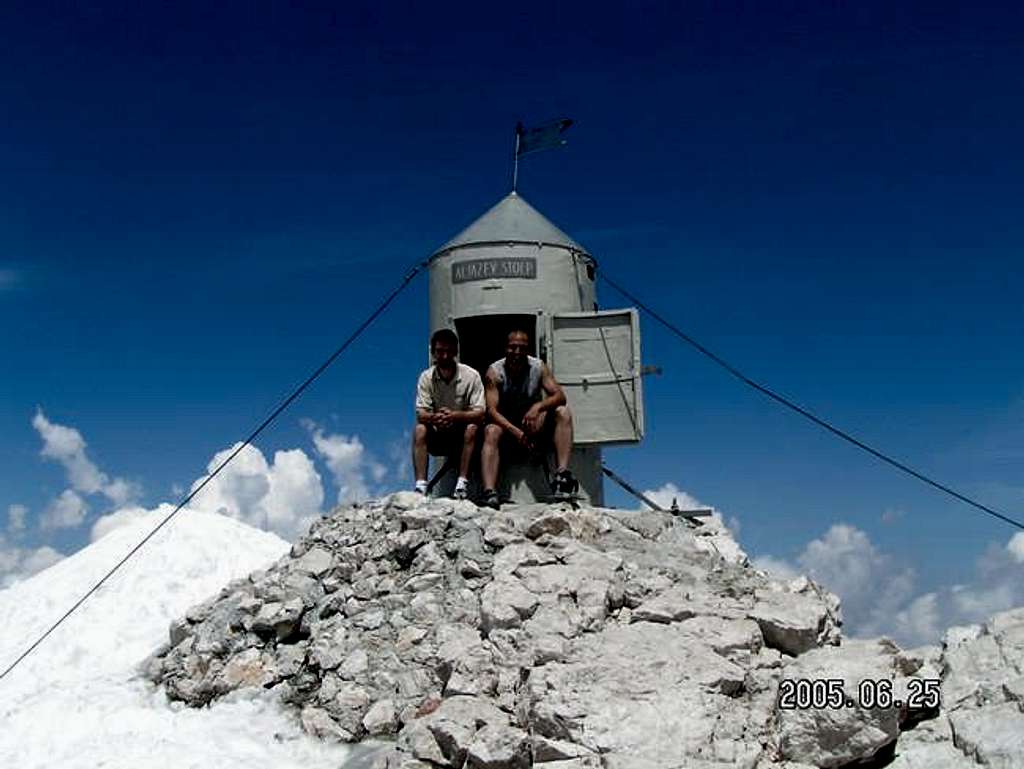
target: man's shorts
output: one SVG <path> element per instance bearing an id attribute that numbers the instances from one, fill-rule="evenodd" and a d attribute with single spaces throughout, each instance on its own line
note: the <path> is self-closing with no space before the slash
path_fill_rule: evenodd
<path id="1" fill-rule="evenodd" d="M 529 451 L 522 447 L 509 431 L 504 431 L 501 438 L 500 450 L 502 454 L 508 454 L 521 460 L 530 458 L 530 454 L 544 455 L 553 444 L 554 438 L 554 430 L 556 422 L 554 411 L 550 409 L 544 413 L 544 421 L 539 431 L 530 435 L 534 443 L 534 452 Z M 514 414 L 510 416 L 506 416 L 512 424 L 522 429 L 522 419 L 526 412 L 522 414 Z"/>
<path id="2" fill-rule="evenodd" d="M 454 456 L 461 455 L 466 425 L 461 424 L 445 429 L 439 429 L 431 425 L 427 425 L 427 445 L 428 453 L 433 456 Z"/>

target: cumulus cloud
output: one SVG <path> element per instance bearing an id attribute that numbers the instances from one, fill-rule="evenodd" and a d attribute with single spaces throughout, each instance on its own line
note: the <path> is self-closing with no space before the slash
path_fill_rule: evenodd
<path id="1" fill-rule="evenodd" d="M 927 643 L 935 643 L 949 623 L 945 625 L 937 593 L 926 593 L 917 597 L 895 614 L 887 634 L 909 646 Z"/>
<path id="2" fill-rule="evenodd" d="M 7 527 L 9 532 L 16 534 L 24 530 L 26 525 L 26 520 L 28 509 L 25 505 L 19 504 L 10 504 L 7 511 L 8 521 Z"/>
<path id="3" fill-rule="evenodd" d="M 388 449 L 388 454 L 394 473 L 394 477 L 398 479 L 399 483 L 412 481 L 412 466 L 410 449 L 411 441 L 411 431 L 405 430 L 401 439 L 392 442 Z"/>
<path id="4" fill-rule="evenodd" d="M 753 559 L 754 566 L 768 570 L 780 578 L 788 580 L 799 574 L 805 574 L 838 595 L 841 599 L 845 630 L 849 635 L 867 637 L 893 633 L 893 617 L 908 605 L 914 591 L 915 571 L 877 549 L 865 532 L 847 524 L 835 524 L 821 537 L 808 543 L 793 563 L 768 555 Z"/>
<path id="5" fill-rule="evenodd" d="M 689 509 L 705 508 L 709 506 L 702 503 L 692 496 L 679 488 L 673 483 L 669 482 L 657 489 L 642 491 L 643 495 L 664 509 L 670 509 L 674 499 L 679 508 L 684 510 Z"/>
<path id="6" fill-rule="evenodd" d="M 268 463 L 262 452 L 251 445 L 246 447 L 192 499 L 189 507 L 223 514 L 243 521 L 253 526 L 270 530 L 290 540 L 305 532 L 311 522 L 321 514 L 324 496 L 321 478 L 312 461 L 301 449 L 275 452 L 272 464 Z M 240 444 L 216 453 L 207 465 L 211 474 Z M 195 491 L 209 475 L 196 479 L 189 489 Z"/>
<path id="7" fill-rule="evenodd" d="M 644 490 L 642 494 L 660 507 L 666 510 L 671 509 L 674 501 L 680 510 L 713 509 L 713 506 L 704 503 L 680 488 L 672 482 L 664 483 L 660 488 Z M 734 516 L 730 516 L 726 519 L 719 511 L 714 511 L 713 517 L 728 528 L 734 538 L 738 538 L 741 526 L 739 519 Z M 650 509 L 646 504 L 645 508 Z"/>
<path id="8" fill-rule="evenodd" d="M 972 582 L 921 594 L 915 590 L 915 571 L 876 547 L 865 532 L 845 524 L 833 525 L 821 538 L 811 540 L 793 563 L 768 555 L 752 559 L 756 567 L 766 569 L 782 579 L 790 579 L 797 574 L 806 574 L 838 595 L 841 600 L 846 634 L 857 637 L 890 636 L 905 646 L 937 642 L 945 630 L 951 626 L 983 622 L 997 612 L 1024 604 L 1024 560 L 1020 552 L 1024 547 L 1024 536 L 1016 534 L 1004 545 L 993 545 L 978 559 Z"/>
<path id="9" fill-rule="evenodd" d="M 80 525 L 84 520 L 89 508 L 84 499 L 71 488 L 61 493 L 45 510 L 40 520 L 40 524 L 43 529 L 70 528 Z"/>
<path id="10" fill-rule="evenodd" d="M 1024 564 L 1024 532 L 1017 532 L 1010 540 L 1007 545 L 1007 550 L 1010 555 L 1016 562 Z"/>
<path id="11" fill-rule="evenodd" d="M 752 565 L 756 568 L 770 573 L 777 579 L 786 582 L 793 580 L 800 576 L 800 571 L 795 565 L 788 562 L 783 559 L 768 555 L 760 555 L 751 560 Z"/>
<path id="12" fill-rule="evenodd" d="M 831 527 L 822 538 L 813 540 L 808 544 L 798 560 L 801 569 L 813 579 L 838 593 L 843 600 L 843 614 L 850 627 L 856 629 L 858 635 L 867 636 L 881 635 L 889 625 L 890 617 L 910 600 L 914 591 L 915 574 L 913 569 L 902 565 L 900 561 L 878 550 L 863 531 L 847 524 L 836 524 Z"/>
<path id="13" fill-rule="evenodd" d="M 302 423 L 310 431 L 316 452 L 327 464 L 338 490 L 338 503 L 343 504 L 366 499 L 370 496 L 367 475 L 378 485 L 387 474 L 387 468 L 372 457 L 367 451 L 357 436 L 348 437 L 341 434 L 325 434 L 322 428 L 309 420 Z"/>
<path id="14" fill-rule="evenodd" d="M 138 486 L 121 478 L 110 479 L 87 455 L 85 440 L 77 429 L 51 422 L 39 408 L 31 422 L 43 441 L 41 456 L 63 465 L 72 491 L 88 495 L 101 493 L 116 505 L 124 505 L 139 494 Z"/>
<path id="15" fill-rule="evenodd" d="M 191 509 L 222 514 L 256 527 L 272 531 L 288 539 L 294 539 L 306 532 L 309 526 L 321 513 L 324 496 L 322 481 L 311 459 L 300 449 L 276 452 L 271 463 L 258 448 L 250 445 L 243 448 L 233 460 L 197 494 L 179 515 L 187 515 Z M 153 510 L 136 505 L 125 506 L 99 518 L 91 527 L 91 540 L 96 541 L 117 528 L 150 517 L 154 526 L 172 512 L 176 505 L 163 503 Z M 216 453 L 208 463 L 207 469 L 210 474 L 238 447 L 237 443 L 231 447 Z M 210 475 L 203 475 L 191 484 L 190 491 L 195 491 Z"/>
<path id="16" fill-rule="evenodd" d="M 51 547 L 47 546 L 36 548 L 20 548 L 10 544 L 0 534 L 0 589 L 6 588 L 35 574 L 63 559 L 65 556 Z"/>

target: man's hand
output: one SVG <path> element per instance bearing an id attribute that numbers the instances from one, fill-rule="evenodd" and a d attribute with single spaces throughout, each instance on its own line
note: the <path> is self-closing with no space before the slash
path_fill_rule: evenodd
<path id="1" fill-rule="evenodd" d="M 540 421 L 542 412 L 541 403 L 535 403 L 527 410 L 523 418 L 522 422 L 527 431 L 531 433 L 535 433 L 539 430 L 541 425 Z"/>
<path id="2" fill-rule="evenodd" d="M 524 448 L 528 450 L 533 450 L 533 441 L 530 435 L 521 429 L 515 428 L 512 434 L 516 441 Z"/>
<path id="3" fill-rule="evenodd" d="M 451 410 L 447 407 L 443 407 L 434 414 L 433 421 L 434 426 L 440 429 L 449 429 L 454 425 L 454 421 Z"/>

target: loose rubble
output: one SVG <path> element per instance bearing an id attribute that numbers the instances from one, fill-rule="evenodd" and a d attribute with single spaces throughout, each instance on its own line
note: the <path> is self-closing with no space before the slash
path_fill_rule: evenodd
<path id="1" fill-rule="evenodd" d="M 174 699 L 199 707 L 243 687 L 274 688 L 292 706 L 306 732 L 336 741 L 385 740 L 374 765 L 379 769 L 521 769 L 588 769 L 871 767 L 1024 766 L 1024 610 L 999 615 L 989 625 L 951 632 L 945 647 L 903 651 L 888 641 L 842 641 L 838 599 L 804 577 L 784 586 L 751 566 L 723 525 L 714 518 L 697 528 L 667 513 L 540 505 L 507 506 L 498 513 L 465 501 L 431 500 L 404 492 L 361 506 L 344 507 L 320 521 L 274 566 L 231 584 L 171 626 L 168 643 L 146 661 L 143 671 Z M 865 679 L 887 680 L 898 695 L 922 678 L 942 679 L 942 708 L 779 708 L 779 681 L 840 679 L 849 694 Z"/>

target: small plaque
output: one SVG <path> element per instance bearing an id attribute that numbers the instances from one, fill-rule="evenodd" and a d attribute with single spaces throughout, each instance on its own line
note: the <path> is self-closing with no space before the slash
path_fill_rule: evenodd
<path id="1" fill-rule="evenodd" d="M 535 257 L 494 257 L 461 261 L 452 264 L 452 283 L 456 284 L 474 281 L 492 279 L 537 279 L 537 261 Z"/>

